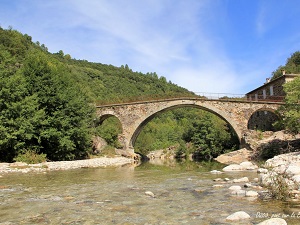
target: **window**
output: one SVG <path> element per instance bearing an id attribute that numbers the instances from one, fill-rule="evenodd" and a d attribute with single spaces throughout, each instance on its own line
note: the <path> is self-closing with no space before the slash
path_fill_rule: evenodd
<path id="1" fill-rule="evenodd" d="M 263 93 L 263 99 L 266 99 L 266 90 L 264 88 Z"/>
<path id="2" fill-rule="evenodd" d="M 274 95 L 273 86 L 272 84 L 270 87 L 270 96 L 273 96 Z"/>

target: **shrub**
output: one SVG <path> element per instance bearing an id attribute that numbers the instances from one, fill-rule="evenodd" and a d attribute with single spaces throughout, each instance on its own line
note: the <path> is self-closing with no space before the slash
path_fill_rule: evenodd
<path id="1" fill-rule="evenodd" d="M 295 189 L 296 188 L 295 183 L 291 183 L 289 179 L 289 177 L 285 170 L 284 172 L 279 173 L 277 172 L 273 172 L 270 177 L 270 181 L 266 188 L 268 188 L 272 198 L 279 200 L 285 201 L 289 198 L 291 197 L 291 190 Z"/>
<path id="2" fill-rule="evenodd" d="M 47 154 L 38 154 L 36 151 L 32 150 L 27 150 L 17 155 L 14 159 L 14 161 L 20 162 L 24 162 L 30 164 L 32 164 L 44 162 L 47 160 L 46 155 Z"/>

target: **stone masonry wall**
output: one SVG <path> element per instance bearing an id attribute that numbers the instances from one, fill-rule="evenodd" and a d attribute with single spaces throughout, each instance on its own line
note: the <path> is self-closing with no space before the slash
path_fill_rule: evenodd
<path id="1" fill-rule="evenodd" d="M 177 99 L 146 102 L 141 102 L 129 104 L 121 104 L 106 106 L 99 106 L 97 110 L 97 116 L 102 117 L 108 115 L 115 115 L 120 121 L 123 128 L 123 132 L 120 136 L 120 140 L 123 144 L 123 148 L 129 151 L 134 151 L 133 146 L 136 138 L 142 129 L 157 113 L 177 107 L 195 107 L 209 111 L 217 115 L 225 120 L 232 126 L 240 140 L 242 139 L 243 135 L 248 129 L 248 122 L 253 113 L 259 110 L 274 111 L 278 108 L 279 104 L 261 102 L 263 103 L 243 102 L 224 100 L 208 100 L 196 98 L 192 98 L 188 99 Z"/>

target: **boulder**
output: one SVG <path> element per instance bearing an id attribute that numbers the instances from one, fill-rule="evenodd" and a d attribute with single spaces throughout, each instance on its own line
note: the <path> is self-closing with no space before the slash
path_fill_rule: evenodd
<path id="1" fill-rule="evenodd" d="M 257 197 L 258 196 L 258 192 L 254 191 L 246 191 L 245 196 L 248 197 Z"/>
<path id="2" fill-rule="evenodd" d="M 258 224 L 259 225 L 287 225 L 287 223 L 284 219 L 280 218 L 273 218 L 266 220 Z"/>
<path id="3" fill-rule="evenodd" d="M 234 191 L 241 190 L 242 189 L 241 186 L 235 185 L 230 187 L 227 189 Z"/>
<path id="4" fill-rule="evenodd" d="M 300 184 L 300 175 L 296 175 L 292 177 L 292 180 L 297 183 Z"/>
<path id="5" fill-rule="evenodd" d="M 246 161 L 244 162 L 243 162 L 239 164 L 231 164 L 223 168 L 223 171 L 227 172 L 230 171 L 239 171 L 252 170 L 256 170 L 258 168 L 257 165 L 253 164 L 252 162 Z"/>
<path id="6" fill-rule="evenodd" d="M 239 211 L 237 212 L 236 212 L 230 215 L 225 219 L 231 221 L 236 221 L 248 219 L 250 218 L 250 215 L 243 211 Z"/>
<path id="7" fill-rule="evenodd" d="M 223 171 L 227 171 L 225 172 L 230 171 L 241 171 L 242 169 L 242 167 L 240 165 L 236 164 L 231 164 L 223 168 Z"/>
<path id="8" fill-rule="evenodd" d="M 300 175 L 300 166 L 296 165 L 292 165 L 294 164 L 290 165 L 289 165 L 286 170 L 285 172 L 289 175 L 291 176 L 296 175 Z"/>
<path id="9" fill-rule="evenodd" d="M 220 155 L 216 158 L 214 159 L 217 161 L 224 164 L 238 164 L 242 162 L 250 160 L 252 153 L 252 151 L 248 150 L 245 148 L 239 150 L 230 152 L 225 154 Z"/>

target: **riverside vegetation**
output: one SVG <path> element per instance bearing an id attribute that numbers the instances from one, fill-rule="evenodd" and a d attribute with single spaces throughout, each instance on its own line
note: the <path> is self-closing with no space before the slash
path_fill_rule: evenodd
<path id="1" fill-rule="evenodd" d="M 91 139 L 96 136 L 101 136 L 112 148 L 120 148 L 118 141 L 118 135 L 121 131 L 120 122 L 112 116 L 101 124 L 95 114 L 95 105 L 161 98 L 166 98 L 184 96 L 195 96 L 195 94 L 166 80 L 163 76 L 159 76 L 154 72 L 144 74 L 132 71 L 128 65 L 114 66 L 74 59 L 61 50 L 57 53 L 50 53 L 45 45 L 38 42 L 34 43 L 29 35 L 21 33 L 11 28 L 6 29 L 0 28 L 0 142 L 0 162 L 11 162 L 17 160 L 35 159 L 39 161 L 48 160 L 54 161 L 61 160 L 71 160 L 88 158 L 93 152 Z M 212 158 L 227 151 L 237 149 L 238 141 L 233 131 L 226 122 L 214 115 L 200 109 L 186 108 L 179 108 L 159 115 L 147 124 L 139 136 L 134 147 L 137 152 L 144 154 L 154 149 L 176 146 L 179 157 L 191 154 L 200 158 Z M 299 132 L 299 105 L 295 104 L 299 101 L 300 81 L 298 78 L 284 87 L 287 94 L 287 105 L 281 109 L 284 119 L 280 123 L 295 132 Z M 290 72 L 298 72 L 300 64 L 300 52 L 295 52 L 288 61 Z"/>

